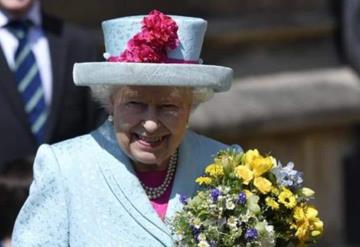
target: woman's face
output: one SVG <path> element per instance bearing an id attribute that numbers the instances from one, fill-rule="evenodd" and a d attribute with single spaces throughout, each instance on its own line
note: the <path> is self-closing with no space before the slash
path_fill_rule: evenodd
<path id="1" fill-rule="evenodd" d="M 159 86 L 123 86 L 115 90 L 111 98 L 110 110 L 113 114 L 114 122 L 114 126 L 118 142 L 121 147 L 134 162 L 137 170 L 165 169 L 169 158 L 175 151 L 180 144 L 186 129 L 191 109 L 192 101 L 192 91 L 188 88 L 163 87 Z"/>

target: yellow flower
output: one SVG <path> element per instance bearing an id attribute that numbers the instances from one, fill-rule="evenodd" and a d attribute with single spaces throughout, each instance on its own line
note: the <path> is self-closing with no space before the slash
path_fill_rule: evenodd
<path id="1" fill-rule="evenodd" d="M 276 167 L 277 166 L 277 162 L 275 158 L 273 156 L 269 156 L 269 157 L 272 161 L 273 165 L 273 167 Z"/>
<path id="2" fill-rule="evenodd" d="M 307 221 L 305 222 L 299 226 L 297 226 L 297 229 L 295 233 L 295 236 L 302 242 L 306 241 L 308 238 L 308 232 L 309 224 Z"/>
<path id="3" fill-rule="evenodd" d="M 280 200 L 277 200 L 285 206 L 285 207 L 290 208 L 290 209 L 295 207 L 297 202 L 296 203 L 296 198 L 293 193 L 289 190 L 285 188 L 283 188 L 281 193 L 279 194 L 278 199 Z"/>
<path id="4" fill-rule="evenodd" d="M 254 180 L 254 184 L 255 186 L 261 193 L 266 194 L 270 192 L 272 187 L 272 183 L 267 179 L 262 177 L 256 177 Z"/>
<path id="5" fill-rule="evenodd" d="M 255 150 L 249 150 L 245 153 L 244 153 L 243 157 L 243 161 L 245 164 L 246 165 L 251 165 L 254 159 L 255 160 L 257 158 L 262 157 L 257 149 L 253 149 Z"/>
<path id="6" fill-rule="evenodd" d="M 279 209 L 279 205 L 275 200 L 270 197 L 266 197 L 265 201 L 267 206 L 274 210 L 278 210 Z"/>
<path id="7" fill-rule="evenodd" d="M 314 219 L 313 224 L 313 228 L 314 228 L 312 232 L 311 230 L 311 235 L 312 237 L 316 237 L 322 234 L 323 230 L 323 223 L 319 218 L 315 218 L 317 219 Z"/>
<path id="8" fill-rule="evenodd" d="M 247 185 L 253 178 L 253 173 L 248 167 L 241 165 L 243 166 L 237 166 L 234 170 L 234 172 L 235 176 L 241 179 L 243 179 L 243 184 Z"/>
<path id="9" fill-rule="evenodd" d="M 307 187 L 303 187 L 300 192 L 300 194 L 304 196 L 305 197 L 310 197 L 314 196 L 315 192 L 311 189 Z"/>
<path id="10" fill-rule="evenodd" d="M 211 176 L 215 177 L 219 177 L 224 175 L 223 167 L 219 164 L 214 164 L 216 163 L 212 164 L 207 167 L 206 166 L 205 173 L 206 173 Z"/>
<path id="11" fill-rule="evenodd" d="M 316 237 L 322 234 L 323 230 L 323 222 L 316 216 L 318 216 L 318 212 L 313 206 L 305 205 L 301 205 L 303 206 L 298 206 L 294 208 L 293 215 L 294 220 L 295 218 L 295 226 L 296 232 L 295 234 L 298 239 L 302 242 L 306 241 L 307 240 L 311 237 Z"/>
<path id="12" fill-rule="evenodd" d="M 257 157 L 259 158 L 255 158 L 252 163 L 252 169 L 254 173 L 255 178 L 256 177 L 260 176 L 271 169 L 273 166 L 273 161 L 271 157 L 261 158 L 263 157 Z"/>
<path id="13" fill-rule="evenodd" d="M 203 184 L 207 185 L 211 184 L 212 180 L 210 177 L 206 177 L 200 176 L 202 177 L 199 177 L 194 181 L 200 185 L 204 185 Z"/>
<path id="14" fill-rule="evenodd" d="M 278 196 L 280 192 L 279 189 L 278 189 L 275 187 L 273 187 L 271 191 L 271 193 L 277 196 Z"/>

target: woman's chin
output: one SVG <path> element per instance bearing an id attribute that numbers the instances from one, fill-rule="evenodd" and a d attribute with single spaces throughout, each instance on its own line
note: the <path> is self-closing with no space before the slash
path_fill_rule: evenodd
<path id="1" fill-rule="evenodd" d="M 137 159 L 141 162 L 145 164 L 155 164 L 159 162 L 159 159 L 162 155 L 167 153 L 165 142 L 165 140 L 155 143 L 148 143 L 141 140 L 137 140 L 131 144 L 131 152 L 133 157 Z"/>
<path id="2" fill-rule="evenodd" d="M 133 151 L 131 156 L 132 156 L 135 162 L 141 163 L 147 165 L 153 165 L 159 163 L 159 160 L 154 153 L 148 152 L 146 152 L 142 150 L 141 151 L 137 150 L 138 151 Z"/>
<path id="3" fill-rule="evenodd" d="M 156 159 L 152 158 L 151 158 L 135 157 L 136 160 L 134 160 L 138 163 L 140 163 L 146 166 L 147 165 L 155 165 L 159 162 Z"/>

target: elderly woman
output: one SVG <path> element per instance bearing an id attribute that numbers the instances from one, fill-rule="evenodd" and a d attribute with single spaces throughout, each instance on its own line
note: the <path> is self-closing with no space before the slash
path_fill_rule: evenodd
<path id="1" fill-rule="evenodd" d="M 180 196 L 191 196 L 198 189 L 194 181 L 219 150 L 228 146 L 196 134 L 186 127 L 192 111 L 199 103 L 208 99 L 212 93 L 229 89 L 232 77 L 232 69 L 224 67 L 200 64 L 199 56 L 206 27 L 206 21 L 198 18 L 167 16 L 158 11 L 153 11 L 145 17 L 138 16 L 115 19 L 103 22 L 107 62 L 74 64 L 74 80 L 76 84 L 90 86 L 98 100 L 102 102 L 109 113 L 109 119 L 98 129 L 89 134 L 53 145 L 42 145 L 38 151 L 34 166 L 34 180 L 30 190 L 30 194 L 17 219 L 13 236 L 13 247 L 50 246 L 171 246 L 173 242 L 172 236 L 166 223 L 181 207 Z"/>

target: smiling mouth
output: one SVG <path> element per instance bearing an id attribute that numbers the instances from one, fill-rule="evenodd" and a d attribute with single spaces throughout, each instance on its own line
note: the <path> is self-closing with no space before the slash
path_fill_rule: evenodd
<path id="1" fill-rule="evenodd" d="M 161 144 L 163 141 L 167 136 L 145 136 L 139 135 L 135 133 L 133 134 L 136 141 L 140 144 L 147 147 L 155 147 Z"/>

